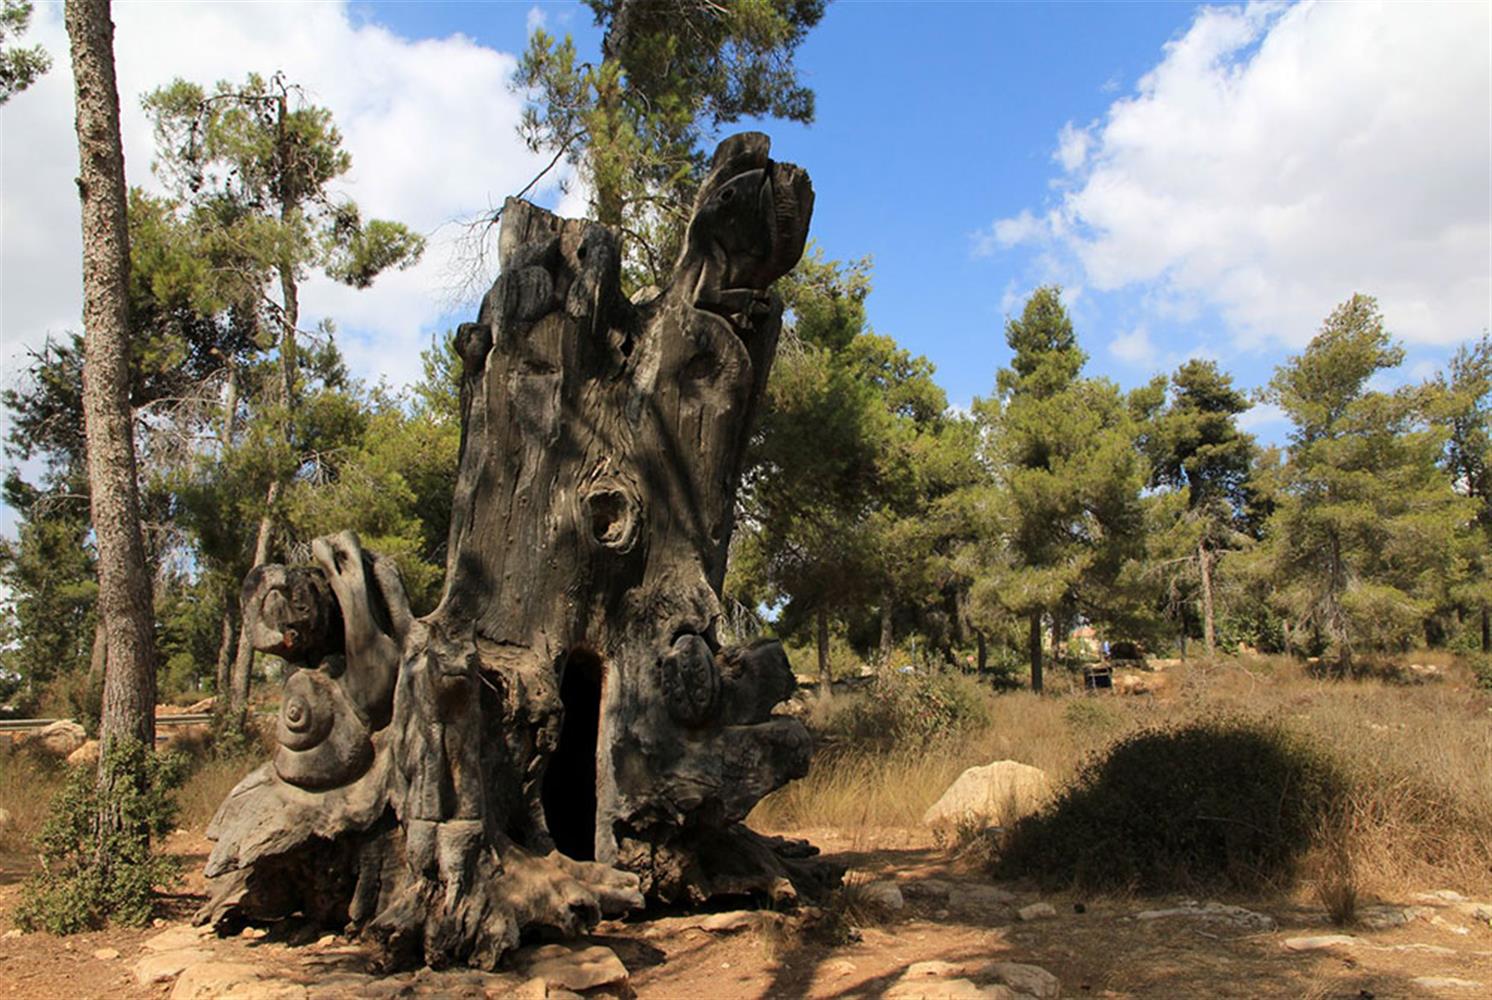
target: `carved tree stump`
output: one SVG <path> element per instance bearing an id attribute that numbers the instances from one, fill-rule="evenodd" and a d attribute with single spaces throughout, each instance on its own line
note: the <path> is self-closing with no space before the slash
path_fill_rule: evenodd
<path id="1" fill-rule="evenodd" d="M 207 867 L 215 893 L 198 918 L 221 926 L 297 912 L 354 926 L 383 945 L 388 961 L 494 965 L 529 927 L 574 931 L 649 900 L 681 904 L 738 893 L 785 901 L 830 887 L 840 875 L 806 844 L 759 837 L 740 822 L 761 797 L 807 771 L 812 744 L 800 722 L 771 714 L 796 681 L 776 641 L 723 649 L 716 634 L 734 501 L 748 437 L 777 343 L 782 306 L 768 288 L 801 257 L 814 197 L 805 173 L 769 159 L 767 137 L 744 133 L 721 144 L 699 198 L 671 286 L 630 303 L 620 294 L 618 238 L 609 229 L 509 200 L 501 228 L 501 276 L 486 297 L 477 322 L 460 327 L 462 439 L 445 589 L 436 611 L 413 620 L 394 564 L 362 550 L 351 533 L 315 541 L 316 568 L 261 567 L 244 584 L 255 645 L 301 666 L 287 680 L 274 760 L 244 780 L 221 806 L 208 834 L 218 842 Z"/>

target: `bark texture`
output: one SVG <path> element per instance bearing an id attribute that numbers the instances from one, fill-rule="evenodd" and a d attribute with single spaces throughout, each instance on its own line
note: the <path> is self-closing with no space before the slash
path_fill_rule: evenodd
<path id="1" fill-rule="evenodd" d="M 83 397 L 92 518 L 98 550 L 98 612 L 106 630 L 107 648 L 100 730 L 103 748 L 122 737 L 134 737 L 148 747 L 154 742 L 155 658 L 151 585 L 140 526 L 129 382 L 129 341 L 127 325 L 127 285 L 129 257 L 124 169 L 112 43 L 113 31 L 109 0 L 68 0 L 63 11 L 74 71 L 82 226 L 85 348 Z"/>
<path id="2" fill-rule="evenodd" d="M 713 896 L 750 894 L 783 903 L 830 888 L 840 875 L 806 844 L 759 836 L 740 822 L 762 796 L 807 771 L 812 744 L 801 722 L 771 714 L 796 683 L 777 642 L 723 648 L 716 635 L 733 506 L 748 437 L 776 347 L 782 306 L 768 288 L 800 258 L 813 195 L 804 172 L 769 160 L 766 136 L 745 133 L 717 150 L 670 286 L 634 302 L 620 295 L 618 239 L 611 229 L 509 200 L 501 229 L 502 272 L 473 323 L 460 327 L 462 438 L 444 596 L 430 616 L 412 619 L 396 567 L 345 533 L 313 542 L 316 567 L 260 566 L 246 580 L 242 608 L 252 645 L 302 666 L 287 679 L 275 758 L 231 792 L 208 831 L 217 843 L 207 868 L 215 893 L 198 918 L 223 926 L 300 910 L 333 922 L 350 922 L 382 945 L 387 961 L 493 965 L 534 926 L 569 932 L 645 901 L 695 905 Z"/>

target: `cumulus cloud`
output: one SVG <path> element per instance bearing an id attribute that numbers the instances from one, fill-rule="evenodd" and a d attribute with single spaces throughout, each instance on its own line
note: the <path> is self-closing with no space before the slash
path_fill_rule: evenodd
<path id="1" fill-rule="evenodd" d="M 1145 326 L 1140 326 L 1127 333 L 1115 337 L 1108 346 L 1109 353 L 1117 359 L 1130 365 L 1150 367 L 1157 357 L 1157 352 Z"/>
<path id="2" fill-rule="evenodd" d="M 1024 242 L 1063 256 L 1075 273 L 1099 290 L 1138 289 L 1173 313 L 1206 307 L 1217 311 L 1238 343 L 1302 345 L 1334 306 L 1357 290 L 1378 296 L 1391 331 L 1411 342 L 1445 345 L 1474 335 L 1487 326 L 1492 295 L 1492 126 L 1488 41 L 1492 11 L 1486 4 L 1306 4 L 1201 9 L 1186 32 L 1166 46 L 1161 61 L 1091 129 L 1063 126 L 1054 157 L 1063 169 L 1051 207 L 996 221 L 975 245 L 982 250 Z"/>
<path id="3" fill-rule="evenodd" d="M 1078 170 L 1086 161 L 1091 141 L 1091 133 L 1086 129 L 1076 127 L 1068 121 L 1059 132 L 1057 149 L 1054 157 L 1067 173 L 1071 173 Z"/>
<path id="4" fill-rule="evenodd" d="M 149 171 L 154 141 L 139 98 L 177 76 L 206 84 L 279 71 L 305 88 L 309 100 L 330 109 L 353 159 L 352 171 L 336 183 L 336 190 L 357 201 L 365 218 L 395 218 L 430 237 L 425 260 L 408 271 L 384 274 L 368 291 L 354 291 L 320 277 L 308 280 L 302 290 L 304 324 L 332 317 L 354 371 L 402 384 L 418 374 L 415 359 L 439 320 L 455 228 L 449 224 L 500 201 L 527 183 L 545 161 L 527 151 L 514 133 L 523 101 L 508 90 L 516 58 L 460 36 L 414 41 L 361 19 L 344 4 L 117 4 L 115 44 L 128 183 L 158 189 Z M 9 383 L 24 363 L 24 353 L 46 337 L 80 329 L 81 299 L 79 209 L 73 182 L 77 167 L 68 50 L 59 4 L 38 6 L 30 38 L 44 45 L 55 59 L 52 71 L 0 111 L 3 116 L 3 313 L 0 318 L 0 377 Z M 548 197 L 565 174 L 555 173 L 538 192 Z"/>

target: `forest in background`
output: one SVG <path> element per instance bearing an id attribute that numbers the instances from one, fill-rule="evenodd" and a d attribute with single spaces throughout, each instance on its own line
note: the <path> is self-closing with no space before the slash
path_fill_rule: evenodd
<path id="1" fill-rule="evenodd" d="M 1252 392 L 1200 358 L 1131 391 L 1084 373 L 1086 354 L 1057 288 L 1037 288 L 1002 332 L 1014 355 L 968 412 L 951 409 L 930 364 L 866 322 L 871 264 L 810 255 L 781 285 L 788 321 L 737 509 L 724 628 L 781 635 L 812 656 L 800 673 L 903 663 L 991 670 L 1009 682 L 1040 685 L 1043 666 L 1079 625 L 1115 649 L 1181 654 L 1247 648 L 1322 657 L 1337 668 L 1422 645 L 1488 653 L 1492 348 L 1484 331 L 1428 382 L 1390 392 L 1374 388 L 1403 359 L 1372 298 L 1347 290 L 1310 345 Z M 171 81 L 145 99 L 158 133 L 154 170 L 167 194 L 129 194 L 131 394 L 163 699 L 192 700 L 217 692 L 242 709 L 258 664 L 241 636 L 237 591 L 247 570 L 266 561 L 304 562 L 314 536 L 348 527 L 401 565 L 418 612 L 434 606 L 442 575 L 460 426 L 449 336 L 432 342 L 409 389 L 366 384 L 348 375 L 332 326 L 300 327 L 299 284 L 315 270 L 358 289 L 419 258 L 424 241 L 398 222 L 365 219 L 334 187 L 352 163 L 330 114 L 279 75 L 213 85 Z M 792 53 L 822 15 L 823 4 L 683 5 L 659 19 L 648 5 L 594 2 L 602 50 L 588 59 L 571 41 L 535 31 L 515 82 L 531 99 L 521 131 L 532 147 L 573 163 L 597 218 L 623 233 L 630 290 L 665 281 L 712 138 L 743 117 L 812 121 L 813 93 L 799 81 Z M 15 711 L 91 717 L 105 666 L 83 430 L 80 337 L 48 343 L 2 400 L 8 410 L 6 500 L 19 515 L 17 537 L 0 547 L 0 693 Z M 1239 428 L 1238 417 L 1257 399 L 1279 406 L 1294 424 L 1285 447 L 1261 447 Z"/>

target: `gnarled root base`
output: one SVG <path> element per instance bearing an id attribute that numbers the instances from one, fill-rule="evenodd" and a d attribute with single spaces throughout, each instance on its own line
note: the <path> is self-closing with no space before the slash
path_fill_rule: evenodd
<path id="1" fill-rule="evenodd" d="M 540 928 L 568 936 L 586 932 L 604 916 L 616 916 L 644 905 L 637 877 L 596 864 L 574 861 L 557 853 L 539 857 L 502 836 L 486 837 L 479 822 L 412 823 L 409 838 L 390 813 L 377 831 L 332 842 L 314 839 L 285 854 L 259 858 L 251 868 L 234 870 L 211 880 L 213 898 L 197 913 L 196 922 L 229 934 L 246 923 L 272 921 L 300 913 L 324 925 L 345 926 L 375 944 L 383 967 L 467 965 L 490 969 L 518 945 L 522 933 Z M 419 872 L 410 863 L 422 862 Z"/>
<path id="2" fill-rule="evenodd" d="M 679 834 L 676 839 L 659 844 L 629 837 L 622 842 L 619 865 L 642 873 L 641 888 L 650 901 L 668 905 L 696 905 L 724 897 L 745 897 L 759 904 L 792 905 L 801 901 L 820 902 L 839 884 L 844 872 L 843 866 L 817 858 L 818 849 L 807 841 L 765 836 L 739 823 L 720 829 L 701 829 Z"/>

